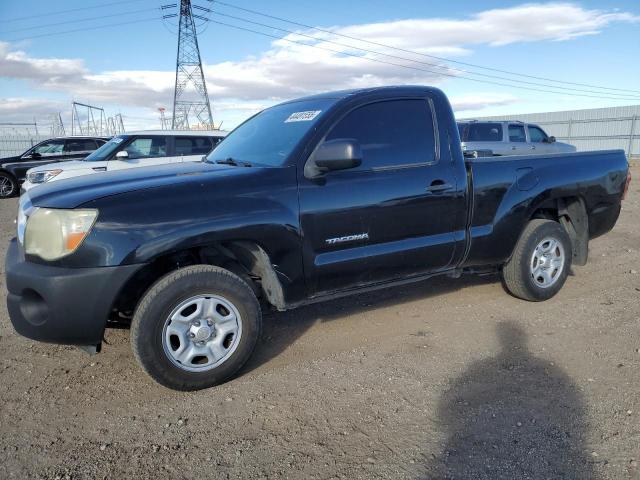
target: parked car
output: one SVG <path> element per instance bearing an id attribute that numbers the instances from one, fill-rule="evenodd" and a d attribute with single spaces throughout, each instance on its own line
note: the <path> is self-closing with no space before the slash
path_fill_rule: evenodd
<path id="1" fill-rule="evenodd" d="M 207 131 L 161 130 L 159 131 L 140 131 L 115 136 L 107 143 L 84 159 L 59 165 L 44 165 L 28 170 L 26 179 L 21 190 L 27 191 L 39 184 L 108 171 L 189 161 L 199 160 L 208 153 L 226 136 L 227 132 L 221 131 Z"/>
<path id="2" fill-rule="evenodd" d="M 25 179 L 25 174 L 30 168 L 41 165 L 83 158 L 103 145 L 108 141 L 108 137 L 71 136 L 54 138 L 43 141 L 30 148 L 21 155 L 7 157 L 0 159 L 0 198 L 10 197 L 18 193 L 19 186 Z"/>
<path id="3" fill-rule="evenodd" d="M 556 141 L 555 137 L 549 135 L 538 125 L 514 121 L 459 121 L 458 125 L 459 133 L 463 150 L 478 151 L 490 151 L 495 155 L 527 155 L 533 153 L 543 154 L 562 153 L 571 153 L 576 151 L 576 146 Z"/>
<path id="4" fill-rule="evenodd" d="M 94 352 L 99 351 L 106 327 L 131 321 L 131 343 L 136 358 L 149 375 L 163 385 L 183 391 L 214 386 L 232 377 L 251 355 L 261 331 L 261 309 L 285 310 L 309 303 L 442 275 L 500 272 L 507 289 L 522 300 L 539 301 L 553 297 L 562 287 L 573 264 L 586 264 L 589 240 L 608 232 L 616 223 L 630 178 L 627 160 L 622 150 L 549 155 L 474 158 L 465 162 L 452 110 L 446 96 L 435 88 L 402 86 L 330 93 L 294 100 L 263 110 L 238 127 L 203 161 L 85 176 L 38 187 L 20 198 L 16 238 L 11 241 L 6 258 L 7 305 L 11 320 L 18 333 L 35 340 L 77 345 Z"/>

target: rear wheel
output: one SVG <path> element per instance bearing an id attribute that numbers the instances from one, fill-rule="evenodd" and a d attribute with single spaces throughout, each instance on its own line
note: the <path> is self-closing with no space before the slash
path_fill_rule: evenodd
<path id="1" fill-rule="evenodd" d="M 542 301 L 551 298 L 561 289 L 565 282 L 571 266 L 572 252 L 572 246 L 568 234 L 558 222 L 547 220 L 537 219 L 531 221 L 524 230 L 516 246 L 511 258 L 503 268 L 502 274 L 505 286 L 516 297 L 531 301 Z"/>
<path id="2" fill-rule="evenodd" d="M 195 390 L 213 386 L 230 379 L 247 360 L 253 351 L 259 336 L 261 327 L 261 311 L 254 292 L 249 285 L 233 273 L 218 267 L 201 265 L 182 268 L 163 277 L 145 294 L 135 312 L 131 329 L 131 341 L 135 356 L 145 371 L 160 384 L 176 390 Z"/>
<path id="3" fill-rule="evenodd" d="M 16 181 L 13 176 L 7 173 L 0 172 L 0 198 L 7 198 L 12 197 L 16 194 L 18 190 L 18 186 Z"/>

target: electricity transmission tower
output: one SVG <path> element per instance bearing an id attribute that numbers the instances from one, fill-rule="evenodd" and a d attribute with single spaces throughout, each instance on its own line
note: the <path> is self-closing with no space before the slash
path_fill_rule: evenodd
<path id="1" fill-rule="evenodd" d="M 122 116 L 119 112 L 115 116 L 107 118 L 106 129 L 106 134 L 112 136 L 110 135 L 115 135 L 119 134 L 124 133 L 124 128 Z"/>
<path id="2" fill-rule="evenodd" d="M 71 135 L 88 135 L 109 136 L 124 133 L 123 119 L 121 114 L 117 114 L 112 117 L 107 117 L 103 108 L 77 102 L 72 102 Z"/>
<path id="3" fill-rule="evenodd" d="M 54 137 L 65 136 L 66 134 L 64 125 L 62 120 L 61 113 L 52 114 L 51 119 L 52 119 L 51 130 L 51 136 Z"/>
<path id="4" fill-rule="evenodd" d="M 166 110 L 165 107 L 159 107 L 158 110 L 160 112 L 160 116 L 161 130 L 165 130 L 169 129 L 169 120 L 166 118 L 165 113 Z"/>
<path id="5" fill-rule="evenodd" d="M 190 129 L 190 121 L 197 121 L 199 128 L 214 129 L 210 103 L 203 73 L 194 18 L 207 21 L 206 17 L 193 13 L 191 0 L 181 0 L 178 27 L 178 46 L 172 124 L 172 129 Z M 194 5 L 194 8 L 210 13 L 210 9 Z M 179 15 L 170 13 L 162 18 L 168 18 Z M 162 8 L 169 8 L 174 5 L 167 5 Z"/>
<path id="6" fill-rule="evenodd" d="M 106 116 L 103 108 L 77 102 L 73 101 L 72 104 L 72 116 L 71 135 L 76 135 L 78 130 L 79 135 L 102 135 L 105 129 L 106 123 Z M 84 118 L 86 118 L 86 125 L 84 119 Z"/>

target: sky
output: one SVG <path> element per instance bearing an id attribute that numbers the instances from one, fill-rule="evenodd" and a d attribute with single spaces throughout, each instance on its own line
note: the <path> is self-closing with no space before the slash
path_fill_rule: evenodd
<path id="1" fill-rule="evenodd" d="M 230 0 L 226 1 L 192 0 L 194 4 L 213 10 L 210 14 L 198 9 L 210 21 L 200 22 L 198 40 L 215 123 L 229 130 L 253 113 L 284 100 L 329 90 L 399 84 L 435 85 L 447 93 L 459 117 L 526 113 L 640 104 L 640 2 L 635 0 L 551 2 L 404 0 L 308 0 L 284 1 Z M 163 21 L 161 6 L 172 0 L 67 0 L 61 3 L 44 0 L 0 0 L 0 122 L 31 122 L 35 118 L 42 129 L 51 123 L 51 115 L 59 112 L 68 127 L 72 100 L 103 107 L 108 117 L 121 112 L 126 129 L 159 128 L 159 106 L 171 113 L 177 48 L 176 19 Z"/>

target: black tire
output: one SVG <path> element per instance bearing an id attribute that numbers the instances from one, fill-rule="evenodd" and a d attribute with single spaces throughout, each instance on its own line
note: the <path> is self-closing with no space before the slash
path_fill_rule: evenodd
<path id="1" fill-rule="evenodd" d="M 11 174 L 4 172 L 0 172 L 0 198 L 9 198 L 14 196 L 18 194 L 19 187 L 17 182 L 15 178 Z"/>
<path id="2" fill-rule="evenodd" d="M 262 320 L 260 305 L 251 287 L 236 275 L 222 268 L 208 265 L 197 265 L 179 269 L 166 275 L 156 282 L 143 296 L 137 307 L 132 321 L 130 337 L 134 355 L 144 370 L 155 380 L 162 385 L 172 389 L 186 391 L 212 387 L 228 380 L 243 366 L 251 355 L 260 336 Z M 241 334 L 235 349 L 223 363 L 209 370 L 195 372 L 186 370 L 177 366 L 163 347 L 165 322 L 181 302 L 198 295 L 215 295 L 223 297 L 237 309 L 241 320 Z"/>
<path id="3" fill-rule="evenodd" d="M 509 292 L 516 297 L 530 301 L 543 301 L 555 296 L 564 284 L 571 267 L 572 253 L 572 244 L 566 231 L 558 222 L 541 219 L 536 219 L 529 222 L 517 243 L 511 258 L 503 267 L 502 274 L 504 285 Z M 556 272 L 553 283 L 545 287 L 541 287 L 542 281 L 536 281 L 532 272 L 532 259 L 537 246 L 547 238 L 551 238 L 559 242 L 564 253 L 563 257 L 562 268 L 556 270 L 551 267 L 551 275 Z"/>

